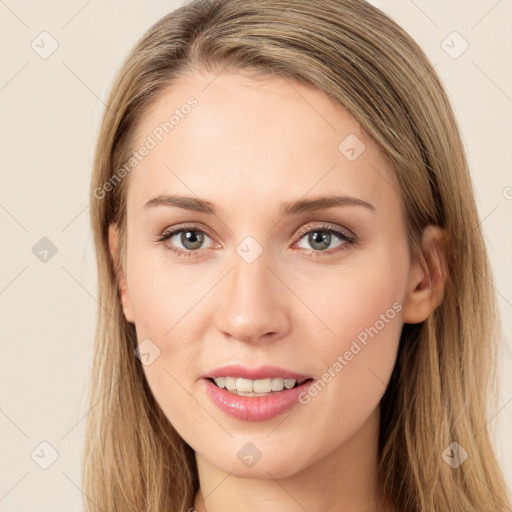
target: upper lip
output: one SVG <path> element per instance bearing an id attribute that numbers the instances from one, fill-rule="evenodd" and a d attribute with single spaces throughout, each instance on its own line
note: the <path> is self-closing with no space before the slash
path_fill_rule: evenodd
<path id="1" fill-rule="evenodd" d="M 237 377 L 255 380 L 270 378 L 294 379 L 298 381 L 305 381 L 312 377 L 279 367 L 266 365 L 254 368 L 245 367 L 241 365 L 227 365 L 210 371 L 202 376 L 202 378 L 233 377 Z"/>

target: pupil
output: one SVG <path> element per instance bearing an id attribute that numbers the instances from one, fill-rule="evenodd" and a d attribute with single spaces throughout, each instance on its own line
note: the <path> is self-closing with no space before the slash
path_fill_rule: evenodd
<path id="1" fill-rule="evenodd" d="M 309 242 L 312 247 L 318 249 L 325 249 L 330 245 L 331 235 L 330 233 L 323 231 L 313 231 L 309 236 Z M 315 247 L 315 244 L 319 245 Z M 318 236 L 319 234 L 320 232 L 320 236 Z"/>
<path id="2" fill-rule="evenodd" d="M 203 234 L 199 232 L 193 231 L 182 231 L 181 241 L 185 248 L 192 250 L 200 247 L 203 241 Z"/>

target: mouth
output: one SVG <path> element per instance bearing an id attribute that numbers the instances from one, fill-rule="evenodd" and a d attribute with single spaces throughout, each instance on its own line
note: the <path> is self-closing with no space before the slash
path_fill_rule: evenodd
<path id="1" fill-rule="evenodd" d="M 204 390 L 214 404 L 225 413 L 239 420 L 248 421 L 262 421 L 269 420 L 283 414 L 298 403 L 302 394 L 307 392 L 309 386 L 313 385 L 314 379 L 310 377 L 291 378 L 288 373 L 285 377 L 268 377 L 256 379 L 251 379 L 244 377 L 232 376 L 219 375 L 213 377 L 205 376 L 201 379 Z"/>
<path id="2" fill-rule="evenodd" d="M 259 379 L 254 380 L 246 378 L 229 376 L 220 376 L 218 377 L 207 377 L 207 379 L 218 388 L 223 389 L 232 394 L 247 397 L 258 397 L 269 396 L 287 390 L 296 388 L 308 381 L 313 380 L 312 378 L 302 378 L 298 379 L 278 377 Z"/>
<path id="3" fill-rule="evenodd" d="M 262 421 L 269 420 L 283 414 L 294 406 L 300 401 L 300 397 L 314 383 L 314 378 L 309 375 L 301 374 L 287 369 L 274 366 L 249 367 L 236 364 L 232 364 L 211 371 L 200 378 L 203 384 L 203 389 L 215 405 L 225 413 L 237 419 L 245 421 Z"/>

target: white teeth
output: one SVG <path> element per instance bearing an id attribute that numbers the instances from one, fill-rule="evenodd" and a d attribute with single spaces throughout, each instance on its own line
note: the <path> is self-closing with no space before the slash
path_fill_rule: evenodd
<path id="1" fill-rule="evenodd" d="M 270 391 L 271 389 L 271 383 L 272 379 L 268 378 L 266 379 L 256 380 L 252 382 L 252 392 L 263 393 L 261 392 L 266 393 Z"/>
<path id="2" fill-rule="evenodd" d="M 253 390 L 252 381 L 248 379 L 241 378 L 237 378 L 236 383 L 236 390 L 240 392 L 252 392 Z"/>
<path id="3" fill-rule="evenodd" d="M 215 381 L 219 387 L 224 388 L 226 385 L 226 377 L 218 377 Z"/>
<path id="4" fill-rule="evenodd" d="M 236 378 L 232 377 L 225 377 L 225 386 L 228 391 L 235 391 L 236 389 Z"/>
<path id="5" fill-rule="evenodd" d="M 287 387 L 285 388 L 290 389 L 294 387 L 296 382 L 296 380 L 294 379 L 285 379 L 284 382 L 284 387 Z"/>
<path id="6" fill-rule="evenodd" d="M 228 377 L 218 377 L 213 379 L 219 388 L 225 388 L 229 391 L 244 396 L 264 396 L 274 392 L 282 391 L 284 388 L 291 389 L 296 386 L 296 379 L 270 378 L 254 380 L 242 378 Z"/>
<path id="7" fill-rule="evenodd" d="M 280 378 L 273 378 L 271 383 L 271 387 L 272 391 L 280 391 L 283 389 L 284 385 L 284 380 Z"/>

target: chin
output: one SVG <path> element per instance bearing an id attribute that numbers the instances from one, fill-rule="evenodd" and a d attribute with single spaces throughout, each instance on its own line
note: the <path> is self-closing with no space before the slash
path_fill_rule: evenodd
<path id="1" fill-rule="evenodd" d="M 269 479 L 274 478 L 278 479 L 291 477 L 304 470 L 313 462 L 311 455 L 318 454 L 320 450 L 312 450 L 311 444 L 309 445 L 310 453 L 305 450 L 303 440 L 298 444 L 302 445 L 298 447 L 291 445 L 287 446 L 282 438 L 277 438 L 271 442 L 263 437 L 248 436 L 238 437 L 214 452 L 206 450 L 197 451 L 201 457 L 220 470 L 235 477 L 242 478 Z"/>
<path id="2" fill-rule="evenodd" d="M 292 455 L 288 455 L 281 452 L 277 458 L 268 456 L 263 461 L 263 457 L 250 468 L 241 463 L 236 462 L 232 464 L 226 464 L 226 460 L 213 461 L 217 462 L 216 467 L 227 473 L 229 473 L 233 476 L 239 478 L 251 478 L 264 480 L 277 479 L 285 479 L 294 475 L 304 469 L 301 465 L 297 466 L 297 462 Z"/>

